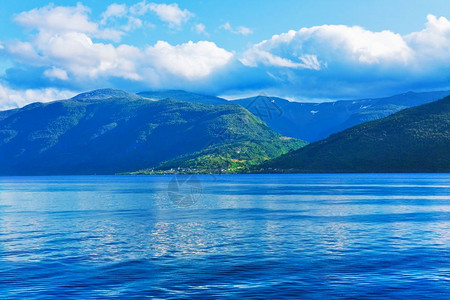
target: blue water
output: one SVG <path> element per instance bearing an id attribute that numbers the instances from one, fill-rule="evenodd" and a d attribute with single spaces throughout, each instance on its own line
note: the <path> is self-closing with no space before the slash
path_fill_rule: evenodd
<path id="1" fill-rule="evenodd" d="M 116 297 L 195 298 L 334 298 L 409 298 L 450 299 L 450 174 L 370 175 L 348 175 L 243 175 L 178 177 L 166 176 L 21 177 L 0 179 L 0 298 L 67 298 L 79 299 Z"/>

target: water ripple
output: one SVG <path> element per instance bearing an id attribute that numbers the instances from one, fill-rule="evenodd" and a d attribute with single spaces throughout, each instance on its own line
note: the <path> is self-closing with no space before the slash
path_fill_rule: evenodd
<path id="1" fill-rule="evenodd" d="M 203 192 L 192 206 L 177 207 L 167 193 L 170 176 L 108 176 L 28 177 L 0 178 L 0 298 L 137 298 L 149 297 L 165 299 L 194 298 L 305 298 L 413 298 L 450 299 L 450 174 L 370 174 L 316 175 L 303 175 L 197 176 Z"/>

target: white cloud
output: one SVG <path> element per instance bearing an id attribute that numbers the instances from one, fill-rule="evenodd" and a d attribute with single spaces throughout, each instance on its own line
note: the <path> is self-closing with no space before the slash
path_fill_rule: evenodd
<path id="1" fill-rule="evenodd" d="M 237 30 L 237 33 L 245 36 L 248 35 L 252 34 L 253 32 L 253 30 L 247 27 L 243 26 L 239 26 Z"/>
<path id="2" fill-rule="evenodd" d="M 33 66 L 45 68 L 43 75 L 51 79 L 57 79 L 66 81 L 70 79 L 79 84 L 91 82 L 97 79 L 104 79 L 117 78 L 156 85 L 166 82 L 177 82 L 181 80 L 194 81 L 203 79 L 226 66 L 233 59 L 233 53 L 218 47 L 214 42 L 200 41 L 195 43 L 191 41 L 183 44 L 175 45 L 162 41 L 142 49 L 129 45 L 124 44 L 116 46 L 108 43 L 97 42 L 92 39 L 101 33 L 111 35 L 107 28 L 100 31 L 93 26 L 85 14 L 87 9 L 80 5 L 71 8 L 51 6 L 22 13 L 17 22 L 25 27 L 36 26 L 37 33 L 28 42 L 17 42 L 6 44 L 6 54 L 19 64 L 26 63 Z M 64 30 L 54 25 L 69 12 L 73 13 L 73 20 L 79 20 L 81 24 L 71 24 L 70 18 Z M 38 14 L 42 19 L 42 24 L 37 22 Z M 44 18 L 47 13 L 51 19 Z M 139 21 L 133 26 L 139 26 Z"/>
<path id="3" fill-rule="evenodd" d="M 182 10 L 178 7 L 178 4 L 172 4 L 168 5 L 164 4 L 159 4 L 152 3 L 149 8 L 156 13 L 161 20 L 167 22 L 172 25 L 179 26 L 183 23 L 187 22 L 190 18 L 194 16 L 191 12 L 186 9 Z"/>
<path id="4" fill-rule="evenodd" d="M 301 61 L 300 65 L 304 68 L 307 69 L 320 70 L 321 66 L 320 62 L 318 60 L 316 55 L 306 54 L 303 55 L 299 57 L 299 59 Z"/>
<path id="5" fill-rule="evenodd" d="M 97 33 L 90 35 L 94 38 L 97 38 L 105 40 L 110 40 L 114 42 L 120 42 L 122 38 L 122 37 L 125 33 L 121 31 L 107 28 L 107 29 L 102 30 L 97 32 Z"/>
<path id="6" fill-rule="evenodd" d="M 316 56 L 317 55 L 305 54 L 298 57 L 299 62 L 295 62 L 289 59 L 280 57 L 273 54 L 267 51 L 263 51 L 258 49 L 254 49 L 250 52 L 247 52 L 245 57 L 240 60 L 244 65 L 252 67 L 257 67 L 259 63 L 267 66 L 278 67 L 295 68 L 306 69 L 321 70 L 321 65 Z"/>
<path id="7" fill-rule="evenodd" d="M 225 30 L 231 31 L 233 30 L 232 27 L 229 22 L 227 22 L 219 27 L 222 29 L 226 29 Z"/>
<path id="8" fill-rule="evenodd" d="M 135 4 L 130 7 L 130 12 L 135 15 L 143 16 L 144 15 L 149 11 L 149 7 L 145 0 L 142 1 Z"/>
<path id="9" fill-rule="evenodd" d="M 348 97 L 354 94 L 369 94 L 378 93 L 384 95 L 408 90 L 427 89 L 445 89 L 449 87 L 448 74 L 450 67 L 450 21 L 444 17 L 429 15 L 424 30 L 406 35 L 402 35 L 387 30 L 375 32 L 356 26 L 327 25 L 304 28 L 297 31 L 292 30 L 278 35 L 254 45 L 240 56 L 240 60 L 244 65 L 268 74 L 270 88 L 280 88 L 296 93 L 300 91 L 313 97 Z"/>
<path id="10" fill-rule="evenodd" d="M 68 80 L 68 75 L 66 71 L 65 70 L 53 67 L 54 68 L 49 69 L 44 71 L 44 75 L 51 79 Z"/>
<path id="11" fill-rule="evenodd" d="M 194 31 L 198 34 L 202 34 L 208 36 L 209 36 L 208 31 L 207 33 L 206 28 L 204 24 L 200 23 L 199 23 L 194 26 Z"/>
<path id="12" fill-rule="evenodd" d="M 90 10 L 86 7 L 79 3 L 74 7 L 53 6 L 53 4 L 37 9 L 35 9 L 18 14 L 14 19 L 20 25 L 26 28 L 37 30 L 42 33 L 59 34 L 67 32 L 76 32 L 88 34 L 93 37 L 107 40 L 111 40 L 116 42 L 120 41 L 123 32 L 112 29 L 100 30 L 98 24 L 89 21 L 89 15 Z"/>
<path id="13" fill-rule="evenodd" d="M 245 65 L 252 66 L 262 65 L 292 68 L 301 68 L 319 70 L 321 65 L 319 61 L 324 61 L 328 65 L 333 62 L 341 64 L 343 63 L 367 65 L 377 64 L 394 65 L 407 65 L 412 59 L 414 53 L 400 35 L 389 31 L 372 32 L 356 26 L 352 27 L 340 25 L 326 25 L 307 28 L 303 28 L 298 31 L 290 31 L 286 33 L 273 36 L 270 40 L 266 40 L 254 46 L 244 54 L 242 61 Z"/>
<path id="14" fill-rule="evenodd" d="M 228 31 L 234 34 L 238 34 L 246 36 L 252 34 L 253 32 L 253 30 L 249 28 L 244 26 L 240 26 L 236 28 L 232 27 L 230 23 L 228 22 L 226 22 L 226 23 L 220 26 L 220 28 Z"/>
<path id="15" fill-rule="evenodd" d="M 419 67 L 422 68 L 434 68 L 438 65 L 450 65 L 450 21 L 443 17 L 438 18 L 433 15 L 428 15 L 425 29 L 419 32 L 415 32 L 405 36 L 405 41 L 414 49 L 419 60 L 423 62 Z"/>
<path id="16" fill-rule="evenodd" d="M 42 63 L 42 57 L 39 56 L 34 47 L 30 42 L 26 42 L 16 41 L 15 42 L 11 42 L 6 44 L 3 48 L 4 49 L 11 55 L 22 62 L 33 65 Z"/>
<path id="17" fill-rule="evenodd" d="M 260 64 L 277 67 L 281 67 L 296 68 L 301 66 L 301 64 L 293 62 L 292 60 L 280 57 L 273 54 L 268 51 L 260 50 L 255 47 L 255 48 L 247 52 L 244 58 L 240 59 L 242 63 L 247 66 L 256 67 Z"/>
<path id="18" fill-rule="evenodd" d="M 410 34 L 406 36 L 406 40 L 411 44 L 415 45 L 416 47 L 421 46 L 429 46 L 432 44 L 436 49 L 436 47 L 440 49 L 443 48 L 447 49 L 450 48 L 448 42 L 450 39 L 450 21 L 444 17 L 437 18 L 436 16 L 432 15 L 427 15 L 427 22 L 425 25 L 425 29 L 419 32 L 415 32 Z"/>
<path id="19" fill-rule="evenodd" d="M 177 3 L 169 4 L 146 3 L 145 0 L 132 6 L 130 10 L 132 14 L 139 15 L 143 15 L 150 11 L 154 12 L 162 21 L 168 23 L 172 27 L 178 27 L 185 23 L 195 15 L 187 9 L 180 9 Z"/>
<path id="20" fill-rule="evenodd" d="M 42 60 L 55 63 L 55 66 L 44 71 L 45 77 L 66 81 L 70 79 L 81 84 L 81 86 L 90 85 L 93 81 L 100 85 L 103 79 L 118 78 L 139 82 L 157 88 L 166 88 L 171 85 L 176 86 L 181 82 L 195 82 L 207 78 L 229 64 L 233 57 L 232 53 L 218 47 L 212 42 L 201 41 L 196 43 L 190 42 L 178 45 L 172 45 L 161 40 L 154 45 L 142 50 L 132 46 L 122 45 L 115 47 L 110 44 L 95 43 L 82 33 L 72 33 L 51 38 L 46 41 L 39 41 L 39 50 L 43 56 Z M 57 89 L 51 89 L 16 91 L 2 87 L 0 95 L 0 108 L 7 108 L 21 106 L 28 103 L 43 99 L 51 100 L 60 97 Z"/>
<path id="21" fill-rule="evenodd" d="M 11 109 L 24 106 L 30 103 L 37 102 L 47 102 L 55 100 L 66 99 L 73 97 L 77 93 L 69 90 L 62 90 L 53 88 L 37 89 L 31 89 L 19 90 L 13 89 L 7 86 L 0 83 L 0 110 L 4 110 Z"/>
<path id="22" fill-rule="evenodd" d="M 53 6 L 53 4 L 40 8 L 38 8 L 18 14 L 15 18 L 16 22 L 25 27 L 32 29 L 44 30 L 50 32 L 55 32 L 74 31 L 88 33 L 92 33 L 98 31 L 98 26 L 88 20 L 88 14 L 90 10 L 86 7 L 79 3 L 74 7 Z"/>
<path id="23" fill-rule="evenodd" d="M 105 27 L 100 27 L 100 23 L 109 24 L 112 18 L 121 18 L 128 21 L 121 29 L 127 31 L 142 26 L 142 21 L 136 16 L 130 15 L 130 9 L 122 5 L 111 5 L 103 14 L 98 24 L 90 20 L 89 9 L 82 4 L 71 7 L 63 7 L 51 5 L 21 13 L 15 17 L 16 23 L 25 28 L 29 29 L 32 34 L 28 40 L 18 41 L 2 42 L 1 54 L 11 60 L 14 68 L 20 69 L 20 76 L 30 76 L 13 82 L 26 86 L 26 81 L 35 83 L 40 79 L 45 86 L 54 84 L 86 88 L 87 86 L 97 88 L 107 84 L 112 80 L 140 84 L 157 88 L 164 88 L 185 83 L 195 84 L 213 75 L 224 68 L 233 60 L 234 54 L 209 41 L 189 42 L 176 45 L 163 41 L 158 42 L 152 46 L 141 48 L 125 44 L 114 45 L 107 42 L 101 42 L 95 39 L 110 39 L 118 42 L 124 32 Z M 1 85 L 0 104 L 2 108 L 20 106 L 44 98 L 50 100 L 60 98 L 59 88 L 16 90 Z M 176 4 L 164 5 L 145 4 L 150 10 L 155 11 L 165 21 L 174 26 L 184 23 L 193 15 L 186 10 L 180 10 Z M 207 32 L 204 27 L 200 26 L 196 29 Z"/>
<path id="24" fill-rule="evenodd" d="M 120 4 L 114 3 L 107 7 L 106 11 L 102 13 L 102 19 L 100 23 L 102 25 L 106 25 L 107 23 L 111 23 L 110 21 L 119 19 L 126 20 L 126 22 L 124 25 L 120 26 L 121 30 L 128 32 L 139 28 L 143 26 L 143 21 L 135 16 L 130 15 L 130 11 L 126 4 Z M 122 35 L 123 33 L 119 31 Z"/>
<path id="25" fill-rule="evenodd" d="M 135 61 L 139 59 L 141 54 L 139 49 L 128 45 L 121 45 L 117 47 L 110 44 L 97 43 L 93 42 L 91 38 L 84 33 L 72 32 L 56 35 L 46 35 L 40 34 L 36 40 L 35 46 L 42 55 L 43 60 L 54 63 L 58 67 L 68 71 L 76 80 L 86 80 L 93 79 L 104 76 L 109 76 L 137 80 L 141 79 L 138 73 L 137 75 Z"/>
<path id="26" fill-rule="evenodd" d="M 126 16 L 128 12 L 127 6 L 124 4 L 120 4 L 114 3 L 108 6 L 106 11 L 102 13 L 102 17 L 101 24 L 106 24 L 106 22 L 110 19 L 114 18 L 118 18 Z"/>
<path id="27" fill-rule="evenodd" d="M 25 62 L 34 66 L 45 67 L 44 75 L 49 78 L 64 80 L 72 79 L 81 82 L 99 78 L 118 78 L 144 82 L 154 80 L 158 82 L 169 75 L 173 78 L 182 78 L 190 81 L 204 78 L 229 63 L 234 54 L 218 47 L 212 42 L 201 41 L 196 43 L 190 42 L 178 45 L 172 45 L 161 40 L 152 46 L 142 49 L 124 44 L 116 46 L 106 43 L 95 42 L 93 38 L 103 34 L 111 37 L 114 33 L 109 29 L 99 30 L 97 24 L 91 22 L 87 16 L 88 9 L 80 4 L 75 7 L 56 7 L 52 5 L 22 13 L 15 19 L 20 25 L 37 31 L 36 35 L 28 42 L 17 42 L 6 44 L 6 53 L 19 64 Z M 103 15 L 105 17 L 123 15 L 124 7 L 115 5 L 109 7 Z M 130 27 L 143 25 L 139 19 L 131 19 Z M 167 18 L 174 22 L 178 15 L 169 13 Z M 154 75 L 148 77 L 149 70 L 153 70 Z M 176 5 L 170 5 L 170 9 L 179 7 Z M 155 5 L 149 4 L 151 10 Z"/>
<path id="28" fill-rule="evenodd" d="M 129 17 L 126 25 L 122 26 L 122 29 L 126 31 L 130 31 L 134 30 L 143 26 L 143 23 L 141 19 L 133 17 Z"/>
<path id="29" fill-rule="evenodd" d="M 170 26 L 176 28 L 189 21 L 193 14 L 187 10 L 180 9 L 177 4 L 158 4 L 142 1 L 131 7 L 119 5 L 108 7 L 97 23 L 91 21 L 89 9 L 81 4 L 71 7 L 62 7 L 51 5 L 18 14 L 15 19 L 19 25 L 30 30 L 30 38 L 18 41 L 0 41 L 0 54 L 5 57 L 8 63 L 21 71 L 11 74 L 20 79 L 28 67 L 34 84 L 41 78 L 45 85 L 85 87 L 122 84 L 122 88 L 134 84 L 139 87 L 164 88 L 205 88 L 205 92 L 212 90 L 219 93 L 241 93 L 247 89 L 271 91 L 282 90 L 284 95 L 290 94 L 313 98 L 339 98 L 374 91 L 381 94 L 390 94 L 398 90 L 418 89 L 422 86 L 439 88 L 448 84 L 448 76 L 450 68 L 450 20 L 429 15 L 423 30 L 403 36 L 391 31 L 374 32 L 357 26 L 327 25 L 292 30 L 272 37 L 252 46 L 246 51 L 237 55 L 241 60 L 235 59 L 236 54 L 209 41 L 189 42 L 177 44 L 161 41 L 149 46 L 141 47 L 119 43 L 120 38 L 127 32 L 143 26 L 144 14 L 153 12 Z M 220 27 L 236 34 L 248 34 L 252 31 L 226 23 Z M 208 36 L 205 26 L 201 23 L 193 23 L 189 30 Z M 2 77 L 8 80 L 8 71 Z M 17 81 L 8 83 L 18 86 Z"/>
<path id="30" fill-rule="evenodd" d="M 162 76 L 167 73 L 190 80 L 201 79 L 227 64 L 234 54 L 216 46 L 214 43 L 201 41 L 196 43 L 191 42 L 173 46 L 166 42 L 161 41 L 143 50 L 127 45 L 114 46 L 110 44 L 94 43 L 87 35 L 80 33 L 69 33 L 58 37 L 53 36 L 39 40 L 37 45 L 39 50 L 44 56 L 47 61 L 57 62 L 60 67 L 70 72 L 74 78 L 79 80 L 88 79 L 94 79 L 100 77 L 115 77 L 139 81 L 145 80 L 144 67 L 158 70 Z"/>
<path id="31" fill-rule="evenodd" d="M 165 71 L 177 76 L 183 77 L 189 80 L 193 80 L 203 78 L 209 75 L 214 71 L 227 65 L 233 56 L 233 54 L 216 46 L 214 42 L 201 41 L 196 43 L 190 42 L 179 45 L 173 46 L 166 42 L 162 41 L 158 41 L 155 46 L 146 48 L 145 55 L 157 69 Z"/>

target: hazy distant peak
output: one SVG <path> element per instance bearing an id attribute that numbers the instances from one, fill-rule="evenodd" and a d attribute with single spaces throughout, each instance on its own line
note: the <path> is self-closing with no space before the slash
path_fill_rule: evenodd
<path id="1" fill-rule="evenodd" d="M 153 100 L 161 100 L 169 98 L 178 100 L 180 101 L 193 102 L 205 104 L 219 105 L 228 104 L 229 102 L 225 99 L 214 96 L 194 93 L 182 90 L 161 90 L 157 91 L 146 91 L 138 93 L 139 96 Z"/>
<path id="2" fill-rule="evenodd" d="M 138 95 L 121 90 L 111 89 L 99 89 L 91 91 L 83 93 L 82 93 L 72 98 L 74 100 L 102 100 L 114 98 L 127 98 L 131 100 L 140 98 Z"/>

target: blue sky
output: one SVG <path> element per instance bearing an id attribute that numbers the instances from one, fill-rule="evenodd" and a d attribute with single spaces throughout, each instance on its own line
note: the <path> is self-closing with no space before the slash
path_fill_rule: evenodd
<path id="1" fill-rule="evenodd" d="M 150 89 L 182 89 L 232 97 L 242 95 L 265 93 L 301 101 L 384 96 L 411 90 L 421 91 L 447 89 L 450 84 L 450 2 L 446 0 L 410 1 L 397 0 L 307 1 L 292 0 L 276 1 L 112 1 L 46 1 L 35 0 L 31 1 L 12 1 L 2 4 L 0 15 L 0 108 L 18 106 L 31 102 L 68 97 L 78 92 L 98 88 L 109 87 L 138 91 Z"/>

